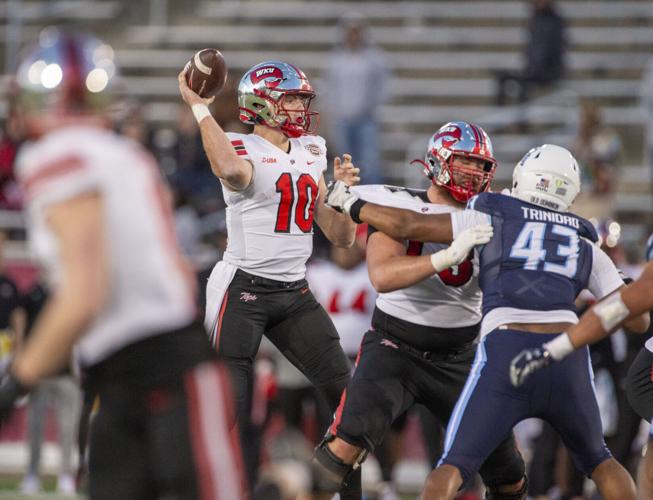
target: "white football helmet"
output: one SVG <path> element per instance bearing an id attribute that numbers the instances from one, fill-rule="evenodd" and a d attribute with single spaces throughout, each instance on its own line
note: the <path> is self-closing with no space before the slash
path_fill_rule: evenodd
<path id="1" fill-rule="evenodd" d="M 530 149 L 516 166 L 513 172 L 512 196 L 531 203 L 550 209 L 562 212 L 567 211 L 579 193 L 581 188 L 580 171 L 577 161 L 567 149 L 556 145 L 546 144 Z"/>

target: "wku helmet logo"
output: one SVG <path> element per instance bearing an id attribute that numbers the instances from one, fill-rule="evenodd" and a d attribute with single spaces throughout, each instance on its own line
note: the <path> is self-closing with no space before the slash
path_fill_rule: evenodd
<path id="1" fill-rule="evenodd" d="M 273 66 L 267 66 L 254 70 L 251 74 L 250 78 L 252 83 L 256 84 L 262 81 L 262 80 L 266 80 L 265 85 L 273 88 L 283 81 L 283 73 L 281 69 L 277 67 Z"/>
<path id="2" fill-rule="evenodd" d="M 461 140 L 462 132 L 460 128 L 456 126 L 451 126 L 442 130 L 437 134 L 433 137 L 432 141 L 435 142 L 439 139 L 442 139 L 442 147 L 449 149 L 455 144 Z"/>

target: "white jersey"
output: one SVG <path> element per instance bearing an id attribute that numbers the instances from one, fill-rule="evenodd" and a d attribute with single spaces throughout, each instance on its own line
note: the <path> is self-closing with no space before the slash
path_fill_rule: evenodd
<path id="1" fill-rule="evenodd" d="M 228 133 L 229 137 L 238 155 L 253 164 L 253 180 L 245 190 L 236 192 L 223 185 L 224 198 L 227 205 L 226 214 L 228 237 L 228 244 L 223 260 L 251 274 L 281 281 L 295 281 L 303 278 L 305 274 L 305 264 L 312 252 L 313 240 L 313 214 L 320 179 L 327 167 L 325 140 L 318 136 L 304 136 L 290 140 L 290 150 L 287 154 L 259 135 Z"/>
<path id="2" fill-rule="evenodd" d="M 105 307 L 79 342 L 76 351 L 82 366 L 89 366 L 101 361 L 119 349 L 146 337 L 185 326 L 192 321 L 196 313 L 194 279 L 177 248 L 169 205 L 157 166 L 149 154 L 135 143 L 104 129 L 77 126 L 64 128 L 47 135 L 37 142 L 23 149 L 17 163 L 18 176 L 27 196 L 28 224 L 31 247 L 43 263 L 53 291 L 61 280 L 62 266 L 58 254 L 57 242 L 47 223 L 48 207 L 87 193 L 100 193 L 103 202 L 108 250 L 110 289 Z"/>
<path id="3" fill-rule="evenodd" d="M 311 285 L 311 291 L 328 313 L 338 331 L 344 352 L 351 357 L 356 356 L 363 336 L 370 327 L 372 314 L 377 293 L 370 282 L 366 266 L 364 262 L 352 269 L 344 269 L 329 261 L 322 261 L 309 264 L 306 277 Z"/>
<path id="4" fill-rule="evenodd" d="M 478 281 L 478 256 L 475 251 L 472 258 L 459 265 L 441 272 L 414 285 L 400 290 L 379 294 L 375 305 L 385 313 L 403 320 L 425 326 L 444 328 L 457 328 L 471 326 L 480 322 L 482 296 Z M 352 189 L 362 199 L 382 205 L 407 209 L 422 213 L 449 213 L 462 210 L 452 206 L 441 204 L 434 204 L 427 201 L 426 192 L 388 186 L 359 186 Z M 410 242 L 406 241 L 407 255 L 429 255 L 449 246 L 445 244 Z"/>
<path id="5" fill-rule="evenodd" d="M 552 323 L 561 322 L 578 323 L 578 316 L 572 311 L 563 309 L 546 311 L 531 310 L 508 307 L 498 307 L 490 311 L 483 319 L 481 327 L 481 336 L 486 335 L 502 325 L 512 323 Z M 592 265 L 587 289 L 599 300 L 605 297 L 621 287 L 624 283 L 617 269 L 606 253 L 601 250 L 597 245 L 592 244 Z M 453 237 L 456 238 L 463 230 L 482 224 L 487 224 L 491 220 L 489 215 L 479 211 L 469 209 L 452 214 L 452 223 Z"/>

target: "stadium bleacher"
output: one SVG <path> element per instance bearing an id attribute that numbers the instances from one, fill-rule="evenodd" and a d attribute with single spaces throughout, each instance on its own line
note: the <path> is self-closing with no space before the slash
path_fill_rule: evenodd
<path id="1" fill-rule="evenodd" d="M 639 103 L 643 69 L 653 54 L 653 2 L 644 0 L 623 2 L 571 0 L 557 2 L 569 26 L 568 72 L 565 80 L 542 92 L 532 104 L 495 107 L 494 70 L 520 68 L 530 10 L 528 2 L 508 0 L 458 2 L 446 1 L 402 1 L 400 9 L 395 2 L 309 1 L 201 1 L 193 3 L 169 2 L 168 23 L 163 26 L 130 12 L 134 8 L 120 1 L 52 1 L 18 2 L 25 37 L 50 21 L 71 21 L 98 28 L 114 46 L 123 71 L 126 93 L 144 102 L 145 117 L 155 126 L 174 126 L 180 104 L 175 75 L 195 49 L 214 45 L 223 51 L 235 78 L 252 65 L 266 59 L 288 59 L 305 70 L 320 90 L 320 78 L 339 33 L 338 21 L 346 14 L 359 13 L 370 26 L 370 38 L 384 49 L 393 75 L 389 84 L 391 99 L 380 111 L 384 171 L 388 179 L 403 182 L 401 165 L 437 125 L 454 118 L 476 121 L 492 134 L 499 162 L 509 168 L 500 168 L 496 178 L 505 185 L 510 180 L 511 166 L 529 147 L 544 141 L 570 145 L 578 119 L 578 104 L 587 98 L 600 105 L 605 123 L 620 130 L 626 153 L 624 173 L 617 192 L 617 217 L 641 221 L 641 214 L 653 208 L 650 201 L 634 203 L 628 196 L 629 185 L 622 179 L 642 171 L 643 132 L 648 116 Z M 9 18 L 13 2 L 0 2 L 0 20 Z M 513 129 L 514 123 L 527 121 L 532 126 L 526 134 Z M 650 174 L 637 183 L 651 189 Z M 6 104 L 1 102 L 0 115 L 6 114 Z M 110 19 L 120 20 L 111 27 L 105 22 Z M 6 88 L 6 79 L 1 80 L 0 88 Z"/>

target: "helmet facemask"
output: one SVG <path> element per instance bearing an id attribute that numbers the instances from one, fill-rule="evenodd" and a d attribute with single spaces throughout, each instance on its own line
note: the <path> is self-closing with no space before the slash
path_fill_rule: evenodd
<path id="1" fill-rule="evenodd" d="M 453 198 L 459 202 L 466 202 L 471 198 L 477 194 L 488 190 L 496 168 L 496 162 L 479 156 L 460 152 L 452 152 L 449 150 L 445 150 L 449 157 L 440 161 L 439 175 L 433 177 L 433 182 L 438 185 L 448 190 Z M 456 164 L 456 158 L 468 158 L 481 160 L 483 167 L 480 169 L 475 166 Z M 441 158 L 442 154 L 431 155 L 431 162 L 435 158 Z"/>
<path id="2" fill-rule="evenodd" d="M 282 132 L 289 137 L 296 138 L 305 135 L 311 135 L 315 134 L 319 120 L 319 113 L 310 111 L 310 105 L 315 96 L 315 92 L 296 92 L 288 91 L 282 93 L 276 103 L 276 114 L 277 118 L 280 123 L 279 127 Z M 289 96 L 297 96 L 301 105 L 287 104 L 286 101 Z"/>

